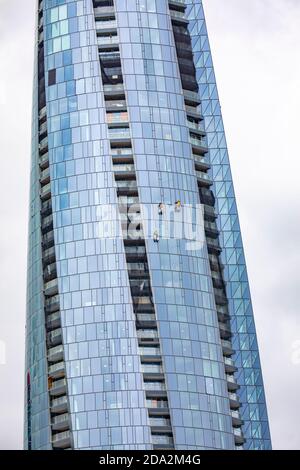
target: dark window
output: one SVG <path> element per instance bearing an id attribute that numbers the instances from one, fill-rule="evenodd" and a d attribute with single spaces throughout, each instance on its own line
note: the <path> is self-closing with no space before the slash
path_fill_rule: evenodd
<path id="1" fill-rule="evenodd" d="M 51 69 L 53 70 L 49 70 L 48 75 L 48 85 L 50 86 L 56 84 L 56 69 Z"/>

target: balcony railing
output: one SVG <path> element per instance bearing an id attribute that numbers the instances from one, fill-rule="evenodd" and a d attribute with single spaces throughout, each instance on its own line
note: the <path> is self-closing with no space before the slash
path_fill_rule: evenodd
<path id="1" fill-rule="evenodd" d="M 112 30 L 114 30 L 118 27 L 117 26 L 116 20 L 106 20 L 102 21 L 96 20 L 96 29 L 97 33 L 100 32 Z"/>
<path id="2" fill-rule="evenodd" d="M 104 94 L 107 95 L 111 96 L 116 95 L 123 95 L 124 93 L 124 85 L 122 84 L 117 84 L 113 85 L 104 85 Z"/>
<path id="3" fill-rule="evenodd" d="M 62 396 L 64 397 L 54 398 L 51 402 L 51 409 L 52 413 L 62 413 L 68 411 L 68 400 L 66 396 Z"/>
<path id="4" fill-rule="evenodd" d="M 157 374 L 163 373 L 163 370 L 161 365 L 159 364 L 147 364 L 145 363 L 141 365 L 142 372 L 145 373 L 159 373 Z"/>
<path id="5" fill-rule="evenodd" d="M 42 151 L 46 148 L 48 147 L 48 137 L 46 137 L 40 142 L 39 146 L 39 150 Z"/>
<path id="6" fill-rule="evenodd" d="M 100 18 L 114 16 L 114 7 L 112 6 L 100 6 L 95 8 L 94 9 L 95 19 Z"/>
<path id="7" fill-rule="evenodd" d="M 62 362 L 55 364 L 51 365 L 48 370 L 48 375 L 52 377 L 53 378 L 63 377 L 65 373 L 65 365 L 63 361 Z"/>
<path id="8" fill-rule="evenodd" d="M 62 360 L 63 358 L 63 354 L 64 352 L 63 347 L 64 346 L 60 345 L 49 349 L 48 354 L 48 361 L 51 362 L 57 362 Z"/>
<path id="9" fill-rule="evenodd" d="M 66 379 L 62 379 L 52 382 L 52 385 L 49 391 L 50 391 L 51 396 L 61 395 L 66 393 L 67 385 Z"/>
<path id="10" fill-rule="evenodd" d="M 51 183 L 48 183 L 48 184 L 42 187 L 40 191 L 40 195 L 42 200 L 45 200 L 50 198 L 51 194 Z"/>
<path id="11" fill-rule="evenodd" d="M 140 338 L 158 338 L 158 334 L 156 330 L 137 330 L 137 337 Z"/>
<path id="12" fill-rule="evenodd" d="M 114 139 L 121 140 L 125 139 L 126 140 L 130 139 L 130 132 L 129 128 L 124 129 L 116 128 L 110 128 L 109 130 L 108 128 L 108 133 L 109 139 L 113 140 Z"/>
<path id="13" fill-rule="evenodd" d="M 54 448 L 66 448 L 71 446 L 71 435 L 70 431 L 66 431 L 64 432 L 55 434 L 52 438 L 52 443 Z"/>
<path id="14" fill-rule="evenodd" d="M 107 124 L 119 124 L 117 123 L 123 124 L 128 122 L 128 113 L 126 112 L 111 112 L 106 114 L 106 118 Z"/>
<path id="15" fill-rule="evenodd" d="M 61 325 L 61 321 L 60 312 L 56 312 L 48 316 L 47 321 L 47 326 L 48 330 L 51 330 L 59 328 Z"/>
<path id="16" fill-rule="evenodd" d="M 98 46 L 114 46 L 119 44 L 119 41 L 118 36 L 98 36 L 97 39 Z"/>
<path id="17" fill-rule="evenodd" d="M 152 436 L 152 440 L 154 445 L 156 444 L 167 445 L 172 445 L 174 444 L 173 437 L 165 435 L 161 435 L 155 434 L 153 435 Z"/>
<path id="18" fill-rule="evenodd" d="M 144 383 L 145 389 L 145 390 L 150 391 L 166 391 L 166 387 L 164 382 L 150 382 L 148 381 Z"/>
<path id="19" fill-rule="evenodd" d="M 203 150 L 207 151 L 207 141 L 205 139 L 201 139 L 193 136 L 190 136 L 190 139 L 192 146 L 203 149 Z"/>
<path id="20" fill-rule="evenodd" d="M 50 281 L 45 283 L 45 295 L 49 297 L 54 295 L 58 293 L 58 283 L 57 279 L 54 279 Z"/>
<path id="21" fill-rule="evenodd" d="M 64 414 L 53 417 L 51 422 L 53 430 L 62 431 L 69 428 L 70 422 L 69 414 L 65 413 Z"/>
<path id="22" fill-rule="evenodd" d="M 44 118 L 46 116 L 47 110 L 46 106 L 45 106 L 40 110 L 39 114 L 39 118 L 40 120 Z"/>
<path id="23" fill-rule="evenodd" d="M 62 340 L 62 329 L 60 328 L 58 328 L 48 333 L 48 340 L 51 346 L 55 346 L 61 344 Z"/>
<path id="24" fill-rule="evenodd" d="M 143 347 L 143 346 L 139 348 L 139 352 L 141 356 L 161 356 L 161 353 L 160 348 L 148 347 Z"/>
<path id="25" fill-rule="evenodd" d="M 189 22 L 184 12 L 177 11 L 173 10 L 170 10 L 171 18 L 187 24 Z"/>

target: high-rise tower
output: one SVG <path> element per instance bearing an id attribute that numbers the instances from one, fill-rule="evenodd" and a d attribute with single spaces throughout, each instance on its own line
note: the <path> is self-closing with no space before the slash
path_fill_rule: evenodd
<path id="1" fill-rule="evenodd" d="M 201 0 L 39 0 L 37 8 L 37 21 L 34 86 L 28 272 L 26 381 L 25 400 L 25 447 L 31 449 L 233 449 L 238 448 L 267 449 L 271 446 L 260 364 L 245 263 L 226 144 Z"/>

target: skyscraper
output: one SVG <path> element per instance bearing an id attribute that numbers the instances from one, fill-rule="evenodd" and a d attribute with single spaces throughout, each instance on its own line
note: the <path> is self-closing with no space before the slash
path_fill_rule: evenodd
<path id="1" fill-rule="evenodd" d="M 25 449 L 269 449 L 271 445 L 260 363 L 243 249 L 219 101 L 201 0 L 39 0 L 37 4 L 36 48 L 33 96 L 32 151 L 28 270 L 25 414 Z"/>

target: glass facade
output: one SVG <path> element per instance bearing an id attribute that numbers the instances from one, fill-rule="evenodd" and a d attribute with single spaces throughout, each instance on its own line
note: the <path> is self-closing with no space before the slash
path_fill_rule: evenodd
<path id="1" fill-rule="evenodd" d="M 222 249 L 222 261 L 224 265 L 224 275 L 231 319 L 231 326 L 233 335 L 234 361 L 238 369 L 237 378 L 240 388 L 237 393 L 243 405 L 241 409 L 242 417 L 245 423 L 243 429 L 246 438 L 245 449 L 267 450 L 271 449 L 271 443 L 266 404 L 252 306 L 242 241 L 231 173 L 225 134 L 209 42 L 203 9 L 202 0 L 186 0 L 187 9 L 186 14 L 188 18 L 200 95 L 208 140 L 209 152 L 208 156 L 211 164 L 211 177 L 214 183 L 214 191 L 218 216 L 218 225 L 220 232 L 220 241 Z"/>
<path id="2" fill-rule="evenodd" d="M 156 0 L 41 0 L 37 2 L 36 60 L 34 86 L 28 273 L 25 414 L 25 449 L 201 449 L 270 448 L 265 401 L 249 291 L 228 161 L 201 2 Z M 197 245 L 191 243 L 190 232 L 196 233 Z M 184 233 L 174 233 L 184 226 Z M 200 221 L 195 221 L 200 208 Z"/>

